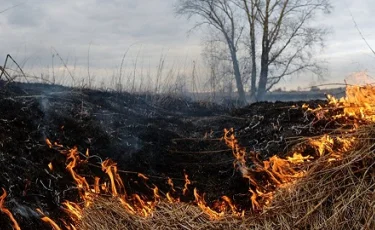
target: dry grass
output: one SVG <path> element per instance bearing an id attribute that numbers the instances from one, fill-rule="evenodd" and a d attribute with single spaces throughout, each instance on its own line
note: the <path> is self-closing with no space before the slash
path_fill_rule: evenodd
<path id="1" fill-rule="evenodd" d="M 344 156 L 342 160 L 329 163 L 327 160 L 329 156 L 324 157 L 306 166 L 307 174 L 295 184 L 279 189 L 276 193 L 271 205 L 261 214 L 251 216 L 241 219 L 228 217 L 219 221 L 212 221 L 196 206 L 185 204 L 168 204 L 163 202 L 159 204 L 152 217 L 144 218 L 126 213 L 119 202 L 114 199 L 98 198 L 95 204 L 84 210 L 83 218 L 79 224 L 79 229 L 95 229 L 99 230 L 116 229 L 240 229 L 375 229 L 375 126 L 367 126 L 358 131 L 356 135 L 358 139 L 357 145 Z"/>

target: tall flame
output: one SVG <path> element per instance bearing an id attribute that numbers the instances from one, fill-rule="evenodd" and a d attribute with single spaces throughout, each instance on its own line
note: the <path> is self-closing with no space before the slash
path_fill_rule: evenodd
<path id="1" fill-rule="evenodd" d="M 123 182 L 119 174 L 118 175 L 117 163 L 116 163 L 109 159 L 106 159 L 102 164 L 102 170 L 109 176 L 111 183 L 112 196 L 118 196 L 118 188 L 123 192 L 125 192 L 125 190 Z"/>

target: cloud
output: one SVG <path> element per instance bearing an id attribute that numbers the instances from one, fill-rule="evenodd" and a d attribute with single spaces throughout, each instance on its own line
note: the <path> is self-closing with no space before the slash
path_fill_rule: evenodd
<path id="1" fill-rule="evenodd" d="M 7 19 L 8 24 L 9 24 L 16 27 L 38 27 L 43 23 L 45 14 L 43 10 L 40 6 L 36 5 L 28 5 L 27 9 L 25 6 L 20 5 L 16 11 L 16 9 L 12 10 L 9 11 Z"/>
<path id="2" fill-rule="evenodd" d="M 54 50 L 58 51 L 59 55 L 72 66 L 86 70 L 88 63 L 88 52 L 90 46 L 90 67 L 94 70 L 105 70 L 110 73 L 118 69 L 125 51 L 133 44 L 125 60 L 127 67 L 132 68 L 139 52 L 138 60 L 142 61 L 144 66 L 157 66 L 161 55 L 167 55 L 167 64 L 171 66 L 187 62 L 191 62 L 200 58 L 201 50 L 201 39 L 204 34 L 204 30 L 198 30 L 187 38 L 187 31 L 193 27 L 194 22 L 187 21 L 184 17 L 175 17 L 173 10 L 174 0 L 84 0 L 80 1 L 70 0 L 30 0 L 0 15 L 0 44 L 7 44 L 0 46 L 0 63 L 4 62 L 5 54 L 10 53 L 20 62 L 26 62 L 26 70 L 37 70 L 41 68 L 50 68 L 52 64 L 52 55 L 56 66 L 59 62 Z M 350 13 L 351 12 L 362 32 L 370 44 L 375 50 L 375 35 L 373 31 L 373 24 L 372 15 L 375 10 L 375 2 L 371 0 L 344 1 L 338 0 L 332 0 L 334 8 L 331 14 L 322 16 L 316 23 L 332 28 L 333 32 L 327 36 L 326 45 L 323 52 L 319 57 L 329 62 L 329 71 L 327 75 L 333 81 L 340 81 L 351 72 L 364 69 L 373 71 L 374 61 L 371 53 L 354 26 Z M 21 2 L 0 0 L 0 4 L 5 8 Z M 300 80 L 296 84 L 306 84 L 306 80 Z"/>
<path id="3" fill-rule="evenodd" d="M 0 53 L 11 53 L 21 59 L 30 58 L 30 64 L 36 56 L 39 63 L 46 66 L 51 64 L 52 48 L 55 48 L 64 59 L 68 57 L 77 60 L 77 64 L 86 67 L 87 63 L 88 48 L 91 43 L 90 50 L 93 68 L 97 66 L 111 68 L 119 64 L 124 53 L 131 44 L 137 43 L 142 46 L 143 52 L 152 59 L 152 63 L 157 62 L 163 50 L 179 50 L 183 58 L 187 49 L 197 53 L 193 54 L 199 57 L 200 51 L 196 49 L 196 44 L 200 41 L 199 37 L 191 39 L 186 38 L 186 32 L 192 25 L 174 16 L 172 6 L 173 0 L 166 0 L 150 1 L 146 0 L 134 1 L 111 0 L 105 1 L 97 0 L 75 1 L 71 0 L 57 1 L 36 0 L 30 1 L 0 16 L 0 24 L 2 21 L 2 34 L 8 35 L 0 37 L 0 42 L 9 46 L 0 46 Z M 136 52 L 131 51 L 128 55 L 134 57 L 139 48 L 135 46 Z M 191 44 L 194 49 L 188 49 Z M 4 57 L 0 57 L 1 62 Z"/>

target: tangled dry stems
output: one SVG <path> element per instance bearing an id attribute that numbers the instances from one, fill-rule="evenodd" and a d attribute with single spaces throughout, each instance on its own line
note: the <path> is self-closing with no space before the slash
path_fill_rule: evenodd
<path id="1" fill-rule="evenodd" d="M 196 206 L 182 203 L 172 204 L 161 202 L 151 217 L 144 218 L 126 213 L 120 203 L 114 198 L 110 199 L 101 197 L 96 200 L 93 205 L 84 210 L 83 219 L 78 223 L 79 229 L 95 229 L 99 230 L 116 229 L 230 229 L 375 229 L 375 125 L 362 127 L 355 135 L 358 140 L 355 147 L 346 153 L 342 160 L 332 162 L 328 161 L 329 156 L 322 157 L 306 166 L 306 176 L 291 185 L 285 186 L 277 191 L 270 206 L 265 209 L 263 213 L 246 217 L 241 219 L 229 216 L 219 221 L 212 221 Z"/>

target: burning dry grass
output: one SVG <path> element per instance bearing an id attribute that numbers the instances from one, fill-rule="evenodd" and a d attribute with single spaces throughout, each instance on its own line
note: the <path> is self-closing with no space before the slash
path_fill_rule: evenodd
<path id="1" fill-rule="evenodd" d="M 63 224 L 66 229 L 96 229 L 100 230 L 115 229 L 320 229 L 375 229 L 375 108 L 373 102 L 375 91 L 374 87 L 347 87 L 347 97 L 339 100 L 330 97 L 326 106 L 312 109 L 305 105 L 306 112 L 316 115 L 310 124 L 312 126 L 320 121 L 335 124 L 331 126 L 324 125 L 319 136 L 298 138 L 299 143 L 293 143 L 293 147 L 285 158 L 275 155 L 264 161 L 260 160 L 255 152 L 248 152 L 240 146 L 232 130 L 225 130 L 223 140 L 232 150 L 234 158 L 233 166 L 249 183 L 242 183 L 248 190 L 248 198 L 252 203 L 247 207 L 224 196 L 209 206 L 202 196 L 194 189 L 195 200 L 190 199 L 184 203 L 169 194 L 177 195 L 172 180 L 167 178 L 171 189 L 165 196 L 159 193 L 159 188 L 154 185 L 147 184 L 148 176 L 138 173 L 138 177 L 144 180 L 144 184 L 154 195 L 149 195 L 127 192 L 116 163 L 109 159 L 102 162 L 101 167 L 107 178 L 94 177 L 87 181 L 85 177 L 79 174 L 79 167 L 88 163 L 89 151 L 82 155 L 76 147 L 70 149 L 46 139 L 49 147 L 57 150 L 66 157 L 66 167 L 77 186 L 81 202 L 75 203 L 67 200 L 62 203 L 64 211 L 70 216 L 71 220 L 53 220 L 44 215 L 42 210 L 37 211 L 43 216 L 42 220 L 56 230 L 60 229 L 59 224 Z M 3 204 L 7 194 L 4 192 L 0 199 L 0 211 L 8 215 L 16 227 L 16 222 L 10 212 Z M 192 183 L 185 172 L 185 187 L 180 191 L 185 196 Z M 53 172 L 53 164 L 47 166 Z"/>
<path id="2" fill-rule="evenodd" d="M 228 217 L 221 220 L 211 221 L 207 215 L 203 213 L 199 207 L 184 203 L 174 203 L 172 204 L 165 202 L 159 204 L 151 217 L 144 218 L 136 215 L 131 215 L 124 211 L 123 207 L 119 201 L 115 199 L 107 199 L 102 197 L 95 201 L 94 205 L 84 211 L 83 218 L 79 224 L 79 229 L 96 229 L 100 230 L 115 229 L 199 229 L 245 229 L 249 226 L 247 222 L 237 218 Z"/>
<path id="3" fill-rule="evenodd" d="M 375 155 L 374 150 L 375 126 L 366 127 L 359 131 L 359 141 L 354 149 L 350 151 L 340 161 L 328 163 L 328 156 L 321 158 L 310 165 L 306 176 L 289 188 L 281 189 L 277 192 L 271 205 L 266 211 L 266 221 L 273 221 L 280 229 L 290 229 L 296 227 L 306 229 L 375 229 Z"/>
<path id="4" fill-rule="evenodd" d="M 371 125 L 360 128 L 355 134 L 357 141 L 355 146 L 340 159 L 336 161 L 330 161 L 331 153 L 305 165 L 307 174 L 296 183 L 290 184 L 278 189 L 275 193 L 271 204 L 260 214 L 247 214 L 242 219 L 228 216 L 214 222 L 197 206 L 181 203 L 170 204 L 166 202 L 159 203 L 152 216 L 146 218 L 124 212 L 124 208 L 117 199 L 100 197 L 89 207 L 83 211 L 83 217 L 79 224 L 79 229 L 168 229 L 295 229 L 375 229 L 375 142 L 375 126 Z"/>

